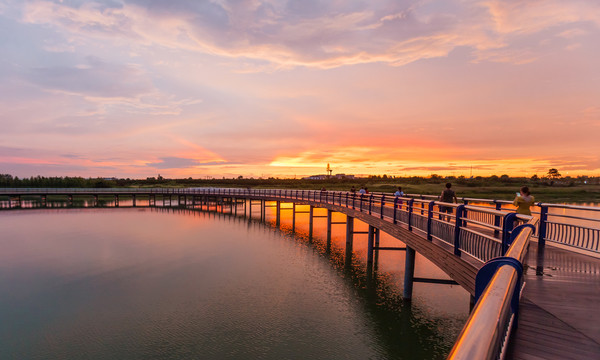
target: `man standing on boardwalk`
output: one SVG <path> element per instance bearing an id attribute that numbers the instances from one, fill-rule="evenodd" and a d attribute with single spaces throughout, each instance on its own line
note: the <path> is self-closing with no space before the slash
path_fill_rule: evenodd
<path id="1" fill-rule="evenodd" d="M 446 203 L 457 203 L 457 199 L 455 193 L 451 188 L 451 183 L 446 183 L 445 187 L 447 188 L 442 191 L 442 192 L 440 196 L 440 201 Z M 448 206 L 440 206 L 440 212 L 451 214 L 453 213 L 453 208 Z M 449 216 L 448 219 L 449 221 Z"/>

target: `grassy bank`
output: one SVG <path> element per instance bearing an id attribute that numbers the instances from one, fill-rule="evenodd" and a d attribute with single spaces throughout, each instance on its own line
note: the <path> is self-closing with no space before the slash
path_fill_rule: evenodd
<path id="1" fill-rule="evenodd" d="M 0 174 L 0 187 L 99 188 L 124 187 L 161 187 L 168 188 L 201 187 L 249 188 L 260 189 L 268 188 L 291 189 L 311 189 L 316 190 L 324 188 L 328 190 L 347 191 L 354 187 L 358 189 L 362 186 L 368 187 L 371 192 L 394 193 L 398 186 L 402 186 L 405 193 L 414 194 L 439 195 L 443 189 L 446 182 L 451 182 L 458 197 L 480 198 L 506 200 L 513 200 L 516 192 L 523 185 L 529 186 L 532 193 L 538 201 L 553 203 L 600 203 L 600 178 L 594 177 L 563 178 L 552 180 L 545 178 L 528 178 L 503 176 L 478 177 L 469 179 L 462 177 L 442 177 L 435 175 L 426 178 L 420 177 L 412 177 L 394 178 L 375 176 L 359 179 L 332 179 L 318 180 L 296 179 L 278 179 L 274 178 L 264 179 L 243 178 L 229 179 L 168 179 L 158 178 L 136 179 L 112 179 L 69 177 L 56 177 L 52 178 L 38 177 L 23 179 Z"/>
<path id="2" fill-rule="evenodd" d="M 435 183 L 408 183 L 400 181 L 386 181 L 363 179 L 359 181 L 335 181 L 320 180 L 316 181 L 296 180 L 256 180 L 222 181 L 214 180 L 207 182 L 185 185 L 176 183 L 162 184 L 160 186 L 172 187 L 197 186 L 249 188 L 258 189 L 279 188 L 317 190 L 324 188 L 333 191 L 347 191 L 354 187 L 358 190 L 362 186 L 367 186 L 370 192 L 382 192 L 391 193 L 395 192 L 398 186 L 402 186 L 404 193 L 412 194 L 439 195 L 444 188 L 445 182 Z M 553 203 L 600 203 L 600 185 L 575 184 L 568 186 L 550 186 L 546 184 L 524 184 L 530 187 L 531 192 L 535 197 L 537 201 Z M 482 185 L 474 186 L 470 184 L 459 184 L 453 183 L 452 187 L 458 197 L 480 198 L 504 200 L 512 200 L 522 184 L 516 183 Z"/>

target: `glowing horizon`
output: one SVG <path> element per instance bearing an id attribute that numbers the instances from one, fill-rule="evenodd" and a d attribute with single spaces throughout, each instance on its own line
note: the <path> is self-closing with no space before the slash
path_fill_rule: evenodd
<path id="1" fill-rule="evenodd" d="M 566 175 L 600 176 L 600 79 L 596 70 L 600 52 L 600 3 L 590 0 L 497 1 L 398 1 L 384 0 L 348 2 L 279 0 L 234 1 L 134 0 L 0 0 L 0 25 L 3 29 L 0 65 L 0 172 L 17 176 L 62 176 L 144 178 L 160 175 L 170 178 L 243 177 L 302 177 L 324 173 L 328 162 L 335 173 L 404 176 L 486 176 L 507 174 L 513 176 L 544 176 L 551 167 Z"/>

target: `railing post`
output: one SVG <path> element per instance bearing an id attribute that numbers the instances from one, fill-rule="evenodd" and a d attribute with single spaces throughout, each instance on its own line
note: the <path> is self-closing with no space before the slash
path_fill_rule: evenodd
<path id="1" fill-rule="evenodd" d="M 431 232 L 433 217 L 433 210 L 435 201 L 431 201 L 428 205 L 428 209 L 427 226 L 427 240 L 432 241 L 432 236 Z"/>
<path id="2" fill-rule="evenodd" d="M 460 243 L 460 237 L 461 225 L 462 221 L 461 218 L 463 217 L 464 209 L 465 205 L 459 205 L 456 209 L 455 227 L 454 240 L 454 254 L 460 257 L 461 256 Z"/>
<path id="3" fill-rule="evenodd" d="M 397 215 L 398 197 L 395 197 L 394 199 L 393 216 L 393 224 L 397 224 L 396 215 Z"/>
<path id="4" fill-rule="evenodd" d="M 362 211 L 363 202 L 364 194 L 360 194 L 360 204 L 359 209 L 361 213 Z"/>
<path id="5" fill-rule="evenodd" d="M 412 219 L 413 207 L 414 199 L 410 199 L 407 203 L 408 219 L 408 230 L 411 231 L 412 231 Z"/>
<path id="6" fill-rule="evenodd" d="M 370 194 L 369 198 L 369 202 L 368 211 L 369 215 L 371 215 L 372 206 L 373 198 L 373 194 Z"/>
<path id="7" fill-rule="evenodd" d="M 548 206 L 544 205 L 541 203 L 539 204 L 540 210 L 540 217 L 538 235 L 537 261 L 536 268 L 536 275 L 543 275 L 544 262 L 545 254 L 544 256 L 545 248 L 545 241 L 547 230 L 548 210 Z"/>
<path id="8" fill-rule="evenodd" d="M 381 204 L 380 211 L 380 218 L 383 219 L 384 217 L 384 212 L 385 198 L 385 194 L 381 196 L 381 201 L 380 206 Z"/>
<path id="9" fill-rule="evenodd" d="M 540 209 L 540 216 L 538 236 L 538 250 L 545 247 L 545 240 L 547 229 L 548 210 L 548 206 L 540 203 L 539 205 Z"/>
<path id="10" fill-rule="evenodd" d="M 353 193 L 352 198 L 352 209 L 355 209 L 355 203 L 356 193 Z"/>
<path id="11" fill-rule="evenodd" d="M 500 227 L 500 220 L 501 216 L 499 215 L 494 215 L 494 226 L 499 227 Z M 495 209 L 500 212 L 502 204 L 500 203 L 496 200 L 494 200 L 495 205 Z M 494 235 L 497 236 L 499 234 L 499 230 L 495 229 L 494 231 Z"/>
<path id="12" fill-rule="evenodd" d="M 513 231 L 514 224 L 516 217 L 516 213 L 509 213 L 504 216 L 503 222 L 502 245 L 502 256 L 504 256 L 510 245 L 510 233 L 512 229 Z"/>
<path id="13" fill-rule="evenodd" d="M 466 213 L 468 212 L 466 208 L 463 211 L 463 217 L 466 218 L 467 218 L 468 214 Z M 463 203 L 465 206 L 468 205 L 468 200 L 467 200 L 463 198 Z M 467 221 L 465 220 L 462 225 L 463 227 L 467 227 Z"/>

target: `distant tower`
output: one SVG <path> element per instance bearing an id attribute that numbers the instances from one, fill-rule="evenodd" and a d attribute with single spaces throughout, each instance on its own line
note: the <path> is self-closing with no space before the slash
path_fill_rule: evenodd
<path id="1" fill-rule="evenodd" d="M 332 168 L 331 170 L 330 165 L 328 162 L 327 167 L 327 174 L 330 178 L 332 175 Z"/>

